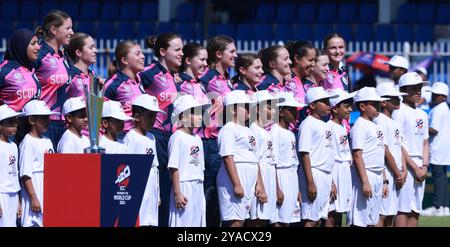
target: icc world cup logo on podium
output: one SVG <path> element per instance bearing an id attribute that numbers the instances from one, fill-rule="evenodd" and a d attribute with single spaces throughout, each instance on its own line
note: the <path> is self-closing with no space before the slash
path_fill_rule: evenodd
<path id="1" fill-rule="evenodd" d="M 90 74 L 90 78 L 89 89 L 87 85 L 84 86 L 86 107 L 87 111 L 88 123 L 89 132 L 90 146 L 84 149 L 84 153 L 104 153 L 105 149 L 98 146 L 99 144 L 99 134 L 103 104 L 103 95 L 98 78 Z"/>

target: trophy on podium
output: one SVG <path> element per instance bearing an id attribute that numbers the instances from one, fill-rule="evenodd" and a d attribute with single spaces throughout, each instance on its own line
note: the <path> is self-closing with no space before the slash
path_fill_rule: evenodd
<path id="1" fill-rule="evenodd" d="M 88 121 L 89 136 L 90 142 L 90 146 L 84 149 L 84 153 L 105 153 L 105 149 L 99 146 L 99 134 L 101 119 L 103 104 L 103 95 L 98 78 L 92 75 L 89 76 L 90 80 L 89 87 L 85 84 L 84 87 L 85 97 Z"/>

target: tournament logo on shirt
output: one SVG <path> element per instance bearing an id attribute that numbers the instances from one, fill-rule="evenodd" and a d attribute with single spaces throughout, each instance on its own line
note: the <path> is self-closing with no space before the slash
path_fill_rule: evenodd
<path id="1" fill-rule="evenodd" d="M 416 119 L 416 129 L 417 127 L 420 131 L 423 127 L 423 123 L 424 124 L 422 119 Z"/>
<path id="2" fill-rule="evenodd" d="M 399 129 L 395 129 L 394 133 L 395 143 L 396 144 L 400 144 L 401 140 L 400 139 L 400 133 Z"/>
<path id="3" fill-rule="evenodd" d="M 146 154 L 149 155 L 153 155 L 153 149 L 151 148 L 146 148 Z"/>
<path id="4" fill-rule="evenodd" d="M 332 146 L 332 132 L 330 130 L 326 130 L 325 135 L 326 143 L 325 147 L 329 148 L 330 147 Z"/>
<path id="5" fill-rule="evenodd" d="M 256 140 L 254 136 L 249 136 L 249 143 L 251 147 L 252 148 L 248 151 L 252 151 L 252 152 L 256 151 Z"/>
<path id="6" fill-rule="evenodd" d="M 54 69 L 58 68 L 57 59 L 53 57 L 50 57 L 48 61 L 49 61 L 49 65 L 48 66 L 53 69 Z"/>
<path id="7" fill-rule="evenodd" d="M 13 74 L 13 78 L 16 83 L 24 83 L 26 82 L 24 77 L 23 76 L 20 72 L 17 72 Z"/>
<path id="8" fill-rule="evenodd" d="M 81 78 L 77 78 L 76 83 L 76 85 L 77 89 L 81 91 L 84 90 L 83 84 L 83 80 Z"/>
<path id="9" fill-rule="evenodd" d="M 170 86 L 167 82 L 167 78 L 166 74 L 162 74 L 158 79 L 159 79 L 161 83 L 160 84 L 162 89 L 165 90 L 169 88 Z"/>
<path id="10" fill-rule="evenodd" d="M 381 130 L 377 130 L 377 138 L 379 142 L 378 146 L 384 146 L 384 135 L 382 131 Z"/>
<path id="11" fill-rule="evenodd" d="M 16 167 L 16 157 L 14 155 L 10 155 L 9 158 L 9 162 L 10 170 L 12 170 L 8 173 L 14 176 L 17 176 L 17 172 L 18 174 Z"/>
<path id="12" fill-rule="evenodd" d="M 195 145 L 196 146 L 191 146 L 190 151 L 190 157 L 191 159 L 190 164 L 195 164 L 193 165 L 198 166 L 200 162 L 198 158 L 200 149 L 199 148 L 199 147 Z"/>
<path id="13" fill-rule="evenodd" d="M 339 145 L 342 146 L 347 145 L 348 141 L 348 136 L 346 135 L 342 135 L 344 136 L 340 136 L 339 141 Z"/>
<path id="14" fill-rule="evenodd" d="M 129 166 L 124 164 L 120 164 L 116 169 L 116 178 L 115 183 L 119 188 L 120 191 L 117 191 L 115 195 L 114 194 L 114 199 L 115 201 L 119 201 L 119 205 L 123 205 L 127 203 L 125 202 L 131 200 L 131 195 L 126 190 L 130 182 L 131 170 Z"/>

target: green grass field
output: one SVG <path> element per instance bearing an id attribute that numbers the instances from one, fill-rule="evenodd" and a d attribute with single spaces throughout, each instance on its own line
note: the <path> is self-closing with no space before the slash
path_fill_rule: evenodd
<path id="1" fill-rule="evenodd" d="M 427 216 L 421 216 L 419 219 L 419 226 L 424 227 L 450 227 L 450 216 L 445 217 Z M 433 188 L 431 174 L 428 174 L 428 176 L 426 182 L 426 186 L 424 198 L 423 203 L 423 209 L 430 207 L 432 204 L 433 197 L 432 199 Z M 446 173 L 449 180 L 449 187 L 450 185 L 450 173 Z M 450 187 L 449 190 L 450 192 Z"/>

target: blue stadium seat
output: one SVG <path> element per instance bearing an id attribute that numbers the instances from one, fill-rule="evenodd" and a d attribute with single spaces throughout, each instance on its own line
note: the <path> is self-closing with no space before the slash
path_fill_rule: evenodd
<path id="1" fill-rule="evenodd" d="M 267 3 L 264 3 L 257 5 L 256 13 L 256 17 L 255 20 L 258 22 L 264 22 L 273 21 L 275 18 L 275 5 L 273 4 Z"/>
<path id="2" fill-rule="evenodd" d="M 331 23 L 336 21 L 336 18 L 337 8 L 336 4 L 330 3 L 319 4 L 319 10 L 317 18 L 317 22 L 320 23 Z"/>
<path id="3" fill-rule="evenodd" d="M 293 25 L 289 23 L 278 23 L 275 28 L 274 39 L 277 41 L 284 41 L 284 42 L 295 39 L 294 38 L 293 27 Z"/>
<path id="4" fill-rule="evenodd" d="M 117 27 L 116 37 L 120 39 L 135 39 L 136 35 L 135 29 L 135 22 L 129 21 L 119 21 Z"/>
<path id="5" fill-rule="evenodd" d="M 139 22 L 137 26 L 137 38 L 141 39 L 144 38 L 145 38 L 151 35 L 156 35 L 157 33 L 156 23 L 154 22 Z"/>
<path id="6" fill-rule="evenodd" d="M 265 24 L 267 23 L 261 24 L 255 24 L 255 36 L 256 40 L 267 41 L 271 41 L 273 38 L 273 25 L 271 24 Z"/>
<path id="7" fill-rule="evenodd" d="M 80 15 L 79 5 L 78 1 L 63 1 L 61 5 L 61 10 L 62 10 L 68 14 L 70 15 L 73 20 L 78 20 Z"/>
<path id="8" fill-rule="evenodd" d="M 224 34 L 233 37 L 235 33 L 234 26 L 231 24 L 222 24 L 218 23 L 216 24 L 209 24 L 208 31 L 209 38 L 220 34 Z"/>
<path id="9" fill-rule="evenodd" d="M 24 28 L 32 30 L 36 30 L 35 29 L 36 26 L 34 21 L 28 20 L 18 20 L 16 23 L 15 29 Z"/>
<path id="10" fill-rule="evenodd" d="M 361 4 L 359 10 L 359 15 L 358 22 L 364 24 L 372 24 L 378 21 L 378 8 L 377 4 Z"/>
<path id="11" fill-rule="evenodd" d="M 329 34 L 333 32 L 333 25 L 331 24 L 317 24 L 315 28 L 313 39 L 313 41 L 321 41 Z"/>
<path id="12" fill-rule="evenodd" d="M 74 31 L 75 30 L 78 32 L 83 32 L 87 34 L 88 34 L 94 38 L 101 38 L 99 37 L 98 36 L 95 27 L 95 22 L 91 21 L 80 21 L 76 23 L 75 27 Z M 108 35 L 111 36 L 111 34 Z"/>
<path id="13" fill-rule="evenodd" d="M 378 41 L 384 41 L 388 42 L 390 41 L 394 41 L 394 30 L 393 25 L 389 24 L 380 24 L 375 27 L 375 40 Z"/>
<path id="14" fill-rule="evenodd" d="M 18 1 L 10 0 L 3 0 L 1 4 L 1 13 L 0 18 L 3 19 L 8 20 L 6 19 L 12 20 L 16 19 L 19 13 L 19 3 Z"/>
<path id="15" fill-rule="evenodd" d="M 159 22 L 158 27 L 158 34 L 159 34 L 167 32 L 174 32 L 175 28 L 175 26 L 173 22 Z"/>
<path id="16" fill-rule="evenodd" d="M 356 18 L 356 3 L 343 3 L 339 5 L 338 12 L 338 19 L 337 17 L 338 23 L 352 23 Z"/>
<path id="17" fill-rule="evenodd" d="M 276 18 L 277 22 L 292 22 L 295 18 L 296 10 L 296 6 L 295 4 L 287 3 L 281 3 L 278 5 L 277 12 L 277 16 Z"/>
<path id="18" fill-rule="evenodd" d="M 313 39 L 313 35 L 314 31 L 313 30 L 313 26 L 309 24 L 297 24 L 295 28 L 294 37 L 295 40 L 301 40 L 312 41 Z"/>
<path id="19" fill-rule="evenodd" d="M 112 20 L 116 21 L 118 19 L 119 15 L 119 2 L 104 2 L 101 6 L 99 20 Z"/>
<path id="20" fill-rule="evenodd" d="M 422 42 L 432 42 L 435 40 L 434 37 L 434 26 L 432 25 L 417 25 L 416 28 L 415 37 L 415 41 Z"/>
<path id="21" fill-rule="evenodd" d="M 402 24 L 410 24 L 415 22 L 416 14 L 416 4 L 406 3 L 404 4 L 400 5 L 397 12 L 397 23 Z"/>
<path id="22" fill-rule="evenodd" d="M 8 39 L 11 35 L 14 29 L 14 26 L 12 21 L 8 20 L 0 20 L 0 39 L 4 39 L 2 38 Z"/>
<path id="23" fill-rule="evenodd" d="M 175 31 L 180 34 L 181 34 L 182 38 L 189 41 L 190 40 L 194 40 L 197 38 L 197 34 L 196 23 L 188 22 L 179 22 Z"/>
<path id="24" fill-rule="evenodd" d="M 120 11 L 120 19 L 123 20 L 132 20 L 136 19 L 137 12 L 138 14 L 139 12 L 139 3 L 135 1 L 130 1 L 128 2 L 123 2 L 122 7 Z"/>
<path id="25" fill-rule="evenodd" d="M 440 4 L 438 8 L 437 9 L 437 13 L 435 23 L 438 24 L 450 24 L 450 4 Z"/>
<path id="26" fill-rule="evenodd" d="M 60 5 L 59 1 L 55 0 L 45 0 L 47 1 L 42 1 L 40 15 L 38 18 L 39 19 L 43 19 L 50 11 L 60 9 Z"/>
<path id="27" fill-rule="evenodd" d="M 335 27 L 335 32 L 343 36 L 345 40 L 353 40 L 353 25 L 351 24 L 337 24 Z"/>
<path id="28" fill-rule="evenodd" d="M 250 41 L 255 40 L 255 29 L 253 23 L 245 23 L 237 25 L 235 31 L 236 31 L 235 36 L 236 39 L 239 40 L 243 40 Z"/>
<path id="29" fill-rule="evenodd" d="M 112 38 L 116 37 L 116 27 L 115 22 L 111 21 L 99 21 L 97 27 L 97 33 L 96 31 L 97 38 Z"/>
<path id="30" fill-rule="evenodd" d="M 434 24 L 435 8 L 434 4 L 419 4 L 417 10 L 416 23 L 423 24 Z"/>
<path id="31" fill-rule="evenodd" d="M 414 41 L 414 29 L 412 25 L 398 25 L 396 31 L 396 40 L 399 41 L 403 41 L 401 42 L 407 41 L 411 42 Z"/>
<path id="32" fill-rule="evenodd" d="M 358 41 L 373 41 L 374 39 L 374 28 L 372 24 L 359 24 L 358 26 L 357 24 L 355 31 L 355 35 L 354 39 Z"/>
<path id="33" fill-rule="evenodd" d="M 297 8 L 297 15 L 296 19 L 299 23 L 303 24 L 304 23 L 312 23 L 316 18 L 316 8 L 314 4 L 299 4 Z"/>
<path id="34" fill-rule="evenodd" d="M 80 19 L 85 20 L 95 20 L 98 18 L 99 12 L 99 3 L 95 1 L 86 1 L 81 4 L 80 15 Z"/>
<path id="35" fill-rule="evenodd" d="M 31 0 L 26 0 L 22 2 L 20 10 L 19 19 L 24 20 L 34 20 L 39 19 L 44 17 L 39 16 L 40 12 L 39 13 L 40 7 L 40 3 L 39 1 Z"/>
<path id="36" fill-rule="evenodd" d="M 197 3 L 196 16 L 196 21 L 198 22 L 202 22 L 204 17 L 204 4 L 200 3 L 198 5 Z"/>
<path id="37" fill-rule="evenodd" d="M 139 16 L 140 20 L 145 21 L 154 21 L 158 20 L 158 3 L 156 2 L 143 2 L 140 9 L 140 14 Z"/>
<path id="38" fill-rule="evenodd" d="M 192 22 L 195 20 L 195 16 L 196 6 L 194 3 L 184 2 L 178 5 L 176 13 L 176 17 L 175 20 L 181 22 L 187 21 L 188 22 Z"/>

